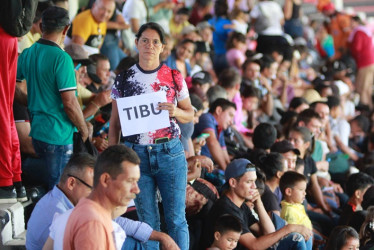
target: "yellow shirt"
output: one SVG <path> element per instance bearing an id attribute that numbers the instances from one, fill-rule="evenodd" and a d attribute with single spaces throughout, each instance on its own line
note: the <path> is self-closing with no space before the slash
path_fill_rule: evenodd
<path id="1" fill-rule="evenodd" d="M 78 101 L 82 109 L 83 107 L 83 103 L 84 103 L 92 97 L 93 93 L 86 88 L 80 84 L 78 83 L 77 85 Z"/>
<path id="2" fill-rule="evenodd" d="M 186 21 L 183 23 L 178 25 L 174 22 L 173 18 L 172 18 L 169 23 L 170 34 L 173 38 L 177 37 L 178 39 L 181 35 L 181 31 L 182 33 L 183 28 L 191 24 L 187 21 Z M 177 40 L 176 42 L 178 42 Z"/>
<path id="3" fill-rule="evenodd" d="M 76 35 L 82 37 L 84 40 L 86 45 L 96 48 L 99 48 L 103 43 L 107 28 L 106 22 L 98 23 L 95 21 L 91 13 L 91 10 L 87 10 L 82 12 L 76 16 L 72 23 L 72 36 Z"/>
<path id="4" fill-rule="evenodd" d="M 29 31 L 27 34 L 22 37 L 21 41 L 18 42 L 18 53 L 22 53 L 24 49 L 31 47 L 33 44 L 41 38 L 41 35 L 38 33 L 33 34 Z"/>
<path id="5" fill-rule="evenodd" d="M 282 218 L 289 224 L 294 224 L 303 225 L 310 229 L 312 229 L 312 224 L 307 214 L 306 215 L 305 207 L 301 204 L 296 203 L 296 204 L 289 203 L 284 200 L 281 203 L 281 208 L 282 206 L 281 213 L 281 218 Z"/>

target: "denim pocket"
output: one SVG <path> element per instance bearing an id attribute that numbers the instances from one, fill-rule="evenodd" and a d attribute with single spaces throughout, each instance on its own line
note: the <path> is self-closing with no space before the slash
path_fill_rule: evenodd
<path id="1" fill-rule="evenodd" d="M 56 146 L 52 144 L 47 144 L 46 142 L 44 146 L 43 144 L 43 147 L 44 153 L 54 153 L 56 149 Z"/>
<path id="2" fill-rule="evenodd" d="M 182 145 L 180 141 L 177 142 L 179 143 L 173 143 L 173 145 L 168 146 L 166 150 L 167 154 L 173 157 L 180 156 L 178 155 L 184 154 L 184 150 Z"/>

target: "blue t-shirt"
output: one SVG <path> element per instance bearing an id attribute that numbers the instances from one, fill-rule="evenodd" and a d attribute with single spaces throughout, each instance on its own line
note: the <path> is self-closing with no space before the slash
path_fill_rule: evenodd
<path id="1" fill-rule="evenodd" d="M 208 21 L 215 29 L 213 33 L 213 42 L 214 46 L 215 54 L 220 55 L 225 54 L 226 52 L 226 44 L 229 34 L 232 30 L 233 29 L 225 29 L 224 26 L 229 24 L 230 26 L 231 22 L 228 18 L 217 17 L 213 18 Z"/>
<path id="2" fill-rule="evenodd" d="M 194 132 L 192 136 L 192 140 L 198 136 L 202 133 L 206 132 L 209 130 L 214 131 L 217 138 L 222 148 L 226 147 L 224 139 L 223 131 L 218 132 L 218 125 L 216 120 L 214 116 L 210 113 L 204 113 L 199 119 L 199 123 L 195 124 Z M 210 158 L 211 158 L 211 154 L 207 145 L 204 145 L 201 150 L 201 155 L 204 155 Z"/>

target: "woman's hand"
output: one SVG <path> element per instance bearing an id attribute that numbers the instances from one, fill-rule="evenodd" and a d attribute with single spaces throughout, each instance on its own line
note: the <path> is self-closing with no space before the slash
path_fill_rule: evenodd
<path id="1" fill-rule="evenodd" d="M 176 117 L 178 112 L 178 107 L 173 104 L 174 103 L 163 102 L 158 104 L 158 108 L 156 109 L 161 110 L 167 110 L 169 113 L 169 117 Z"/>

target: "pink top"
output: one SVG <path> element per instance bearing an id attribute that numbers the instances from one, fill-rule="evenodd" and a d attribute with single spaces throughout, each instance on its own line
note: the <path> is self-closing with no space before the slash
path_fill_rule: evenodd
<path id="1" fill-rule="evenodd" d="M 241 68 L 237 68 L 235 64 L 235 62 L 238 58 L 240 60 L 240 64 L 243 64 L 246 59 L 246 57 L 244 53 L 240 50 L 233 48 L 229 50 L 228 50 L 226 54 L 226 57 L 228 62 L 231 67 L 235 67 L 236 68 L 241 72 Z"/>

